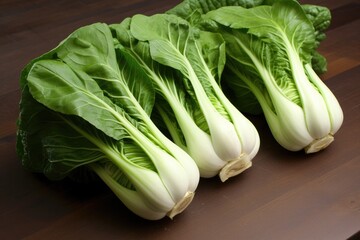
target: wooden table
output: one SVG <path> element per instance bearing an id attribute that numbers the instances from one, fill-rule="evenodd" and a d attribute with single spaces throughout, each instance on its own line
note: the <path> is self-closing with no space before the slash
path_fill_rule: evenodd
<path id="1" fill-rule="evenodd" d="M 336 134 L 334 143 L 327 149 L 319 153 L 306 156 L 303 152 L 291 153 L 279 147 L 272 138 L 264 121 L 256 121 L 261 136 L 261 147 L 251 169 L 225 183 L 221 183 L 218 178 L 202 179 L 192 204 L 173 220 L 147 221 L 137 217 L 127 210 L 105 186 L 86 187 L 66 181 L 52 182 L 23 170 L 15 151 L 15 135 L 20 95 L 18 80 L 21 69 L 27 62 L 52 48 L 78 27 L 98 21 L 109 23 L 118 22 L 137 13 L 152 14 L 165 11 L 180 2 L 179 0 L 146 0 L 124 1 L 67 0 L 47 1 L 2 0 L 0 4 L 0 207 L 0 239 L 200 239 L 268 239 L 335 240 L 346 239 L 360 230 L 360 97 L 360 35 L 359 0 L 310 0 L 306 2 L 330 7 L 333 17 L 332 25 L 327 33 L 328 38 L 321 44 L 320 51 L 329 59 L 328 72 L 321 77 L 338 98 L 344 110 L 345 120 L 341 130 Z"/>

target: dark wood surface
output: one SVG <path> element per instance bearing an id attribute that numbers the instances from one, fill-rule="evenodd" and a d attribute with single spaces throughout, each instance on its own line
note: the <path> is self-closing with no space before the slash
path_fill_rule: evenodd
<path id="1" fill-rule="evenodd" d="M 137 13 L 152 14 L 164 11 L 177 4 L 181 0 L 137 0 L 133 1 L 59 0 L 55 1 L 35 0 L 1 0 L 0 5 L 0 196 L 0 239 L 186 239 L 302 239 L 331 240 L 346 239 L 360 230 L 360 152 L 359 148 L 360 102 L 360 34 L 359 0 L 309 0 L 305 2 L 330 7 L 334 19 L 320 50 L 329 59 L 328 72 L 321 77 L 338 98 L 343 108 L 345 116 L 344 124 L 335 137 L 335 142 L 327 149 L 319 153 L 306 156 L 303 152 L 291 153 L 279 147 L 272 138 L 264 120 L 255 121 L 261 136 L 261 148 L 250 169 L 225 183 L 221 183 L 218 178 L 202 179 L 192 204 L 173 220 L 147 221 L 132 215 L 107 188 L 101 185 L 92 187 L 77 185 L 68 181 L 52 182 L 23 170 L 15 152 L 15 135 L 20 95 L 18 81 L 21 68 L 33 58 L 51 49 L 78 27 L 95 22 L 114 23 Z"/>

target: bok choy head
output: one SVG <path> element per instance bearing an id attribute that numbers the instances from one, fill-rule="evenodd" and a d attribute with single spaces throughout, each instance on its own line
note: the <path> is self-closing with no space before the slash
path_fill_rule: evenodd
<path id="1" fill-rule="evenodd" d="M 111 32 L 106 24 L 97 23 L 78 29 L 53 50 L 30 63 L 24 71 L 21 79 L 22 91 L 21 110 L 18 123 L 18 151 L 24 166 L 35 172 L 41 172 L 51 179 L 62 179 L 78 168 L 85 168 L 97 174 L 129 209 L 141 217 L 152 220 L 159 219 L 167 215 L 171 218 L 185 209 L 191 201 L 199 180 L 198 168 L 189 155 L 163 135 L 150 119 L 155 93 L 152 85 L 143 78 L 143 72 L 135 69 L 120 56 L 116 55 Z"/>
<path id="2" fill-rule="evenodd" d="M 224 41 L 220 34 L 202 31 L 192 26 L 186 21 L 174 15 L 159 14 L 151 16 L 136 15 L 119 25 L 112 25 L 113 31 L 119 41 L 119 51 L 138 64 L 146 73 L 154 85 L 158 95 L 162 100 L 158 101 L 155 108 L 162 117 L 175 143 L 183 148 L 196 161 L 202 177 L 211 177 L 219 174 L 223 182 L 230 177 L 234 176 L 251 166 L 251 160 L 257 153 L 259 146 L 259 136 L 253 124 L 240 113 L 229 101 L 225 96 L 219 86 L 219 81 L 225 62 L 225 56 Z"/>
<path id="3" fill-rule="evenodd" d="M 304 149 L 308 153 L 315 152 L 327 147 L 333 141 L 333 136 L 342 125 L 343 115 L 341 108 L 336 98 L 315 72 L 312 67 L 312 56 L 318 44 L 314 27 L 309 20 L 302 7 L 295 1 L 285 1 L 279 0 L 270 5 L 260 6 L 248 9 L 240 7 L 224 7 L 210 12 L 205 15 L 205 19 L 215 21 L 218 25 L 217 31 L 221 32 L 227 44 L 227 67 L 231 74 L 226 77 L 226 82 L 234 89 L 239 89 L 233 94 L 241 94 L 241 89 L 247 88 L 255 95 L 264 113 L 270 128 L 276 140 L 285 148 L 294 151 Z"/>
<path id="4" fill-rule="evenodd" d="M 189 21 L 192 25 L 209 30 L 209 22 L 203 19 L 202 15 L 225 6 L 239 6 L 245 8 L 251 8 L 263 5 L 271 5 L 275 2 L 272 0 L 214 0 L 183 0 L 183 1 L 171 9 L 166 12 L 169 14 L 173 14 Z M 301 7 L 314 28 L 315 32 L 315 47 L 312 55 L 311 62 L 313 70 L 318 74 L 321 74 L 327 71 L 327 62 L 324 56 L 316 50 L 321 42 L 326 38 L 325 31 L 330 26 L 331 14 L 329 9 L 323 6 L 308 4 L 303 4 Z M 247 88 L 242 88 L 235 96 L 231 95 L 227 95 L 230 99 L 241 112 L 253 114 L 258 114 L 262 113 L 262 109 L 253 93 Z M 224 88 L 229 87 L 224 84 Z"/>

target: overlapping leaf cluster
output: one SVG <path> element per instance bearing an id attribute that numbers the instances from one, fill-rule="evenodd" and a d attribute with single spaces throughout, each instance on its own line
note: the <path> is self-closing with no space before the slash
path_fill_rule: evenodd
<path id="1" fill-rule="evenodd" d="M 205 1 L 186 0 L 166 13 L 149 16 L 138 14 L 115 24 L 96 23 L 76 30 L 55 48 L 30 62 L 23 71 L 20 80 L 22 93 L 17 138 L 17 151 L 24 166 L 31 171 L 43 173 L 50 179 L 57 180 L 69 176 L 75 179 L 100 177 L 129 209 L 140 216 L 149 219 L 159 219 L 166 215 L 172 217 L 184 210 L 191 201 L 198 184 L 199 177 L 212 177 L 218 174 L 223 182 L 249 168 L 259 149 L 260 139 L 255 127 L 241 112 L 264 113 L 276 140 L 289 150 L 298 150 L 308 146 L 315 140 L 316 144 L 309 152 L 321 149 L 329 143 L 324 137 L 335 133 L 341 125 L 342 113 L 337 101 L 316 74 L 326 71 L 326 59 L 316 51 L 330 22 L 330 12 L 324 7 L 300 4 L 293 0 L 249 0 Z M 227 96 L 221 86 L 234 90 Z M 315 103 L 309 100 L 308 95 L 316 96 Z M 318 116 L 312 115 L 315 110 Z"/>

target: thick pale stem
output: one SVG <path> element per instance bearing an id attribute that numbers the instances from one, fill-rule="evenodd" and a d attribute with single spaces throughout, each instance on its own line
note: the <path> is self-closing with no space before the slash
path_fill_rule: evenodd
<path id="1" fill-rule="evenodd" d="M 173 110 L 186 142 L 186 146 L 183 146 L 185 150 L 191 156 L 198 166 L 202 177 L 211 177 L 216 175 L 220 169 L 224 166 L 225 162 L 216 154 L 213 144 L 209 135 L 199 128 L 181 103 L 177 99 L 172 96 L 168 94 L 167 98 L 170 105 Z M 172 134 L 174 140 L 178 139 L 177 133 L 171 130 L 172 123 L 166 120 L 167 118 L 166 114 L 160 108 L 160 113 L 165 121 L 165 123 Z M 167 92 L 164 88 L 165 94 Z M 181 141 L 180 144 L 181 147 Z"/>
<path id="2" fill-rule="evenodd" d="M 294 48 L 292 44 L 288 41 L 286 36 L 283 36 L 288 55 L 290 61 L 289 61 L 293 75 L 293 79 L 296 85 L 301 101 L 301 106 L 304 112 L 304 116 L 307 128 L 310 135 L 315 139 L 320 138 L 326 136 L 330 132 L 331 128 L 330 117 L 327 110 L 326 104 L 321 94 L 313 87 L 308 78 L 305 72 L 303 64 L 298 53 Z"/>
<path id="3" fill-rule="evenodd" d="M 234 127 L 232 123 L 228 121 L 225 117 L 220 114 L 212 104 L 209 99 L 203 87 L 197 77 L 196 73 L 193 71 L 190 63 L 188 63 L 189 75 L 189 79 L 191 82 L 195 92 L 200 108 L 203 113 L 209 128 L 210 134 L 211 139 L 213 147 L 216 153 L 222 160 L 227 161 L 236 157 L 240 156 L 241 150 L 241 143 L 236 132 Z"/>
<path id="4" fill-rule="evenodd" d="M 233 177 L 241 173 L 252 166 L 252 162 L 250 160 L 247 154 L 242 154 L 238 159 L 231 161 L 228 162 L 221 170 L 219 174 L 219 176 L 222 182 L 224 182 L 230 178 L 231 177 Z"/>
<path id="5" fill-rule="evenodd" d="M 179 214 L 185 210 L 189 205 L 192 201 L 195 194 L 194 192 L 186 192 L 186 193 L 182 199 L 176 203 L 174 207 L 167 213 L 167 216 L 172 219 L 173 219 L 173 217 Z"/>
<path id="6" fill-rule="evenodd" d="M 331 129 L 330 134 L 333 135 L 338 131 L 341 126 L 343 122 L 343 112 L 341 107 L 337 99 L 331 91 L 313 70 L 310 64 L 306 64 L 305 67 L 311 81 L 317 88 L 321 94 L 326 103 L 327 108 L 331 123 Z"/>

